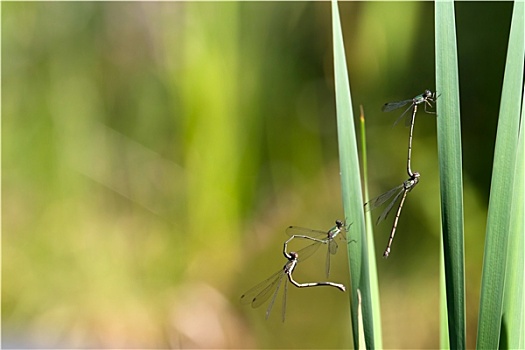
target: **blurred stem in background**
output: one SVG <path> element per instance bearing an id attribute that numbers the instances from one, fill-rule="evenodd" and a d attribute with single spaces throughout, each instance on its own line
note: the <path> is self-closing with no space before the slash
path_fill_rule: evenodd
<path id="1" fill-rule="evenodd" d="M 231 252 L 239 241 L 240 205 L 240 174 L 242 151 L 247 148 L 241 135 L 243 122 L 239 104 L 239 49 L 238 45 L 239 27 L 239 2 L 204 5 L 197 3 L 187 3 L 184 10 L 185 29 L 179 45 L 169 42 L 169 36 L 163 46 L 170 48 L 165 59 L 171 67 L 168 78 L 180 103 L 180 112 L 171 117 L 182 126 L 183 165 L 187 174 L 185 227 L 189 240 L 188 250 L 199 252 L 187 271 L 187 278 L 198 280 L 203 278 L 218 283 L 239 259 Z M 180 64 L 175 66 L 169 63 L 170 57 L 180 57 Z M 215 254 L 209 254 L 211 249 Z"/>

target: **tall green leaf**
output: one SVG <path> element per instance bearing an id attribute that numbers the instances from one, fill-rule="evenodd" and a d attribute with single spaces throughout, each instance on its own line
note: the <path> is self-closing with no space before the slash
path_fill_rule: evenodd
<path id="1" fill-rule="evenodd" d="M 446 296 L 446 285 L 444 267 L 443 241 L 441 236 L 440 241 L 440 303 L 440 349 L 450 349 L 449 335 L 448 328 L 448 316 Z"/>
<path id="2" fill-rule="evenodd" d="M 449 346 L 453 349 L 464 349 L 466 345 L 465 314 L 464 248 L 463 222 L 462 163 L 459 93 L 458 65 L 455 24 L 454 5 L 453 1 L 437 1 L 435 5 L 436 76 L 436 91 L 441 94 L 437 104 L 437 134 L 440 180 L 443 251 L 448 323 Z"/>
<path id="3" fill-rule="evenodd" d="M 367 211 L 365 214 L 365 220 L 367 243 L 367 255 L 369 268 L 370 282 L 370 289 L 374 327 L 375 341 L 374 341 L 376 348 L 382 348 L 380 303 L 378 282 L 377 273 L 377 267 L 375 257 L 374 235 L 371 212 Z M 368 202 L 369 198 L 368 189 L 368 175 L 367 158 L 366 137 L 365 118 L 363 106 L 360 106 L 360 120 L 361 142 L 362 165 L 364 189 L 364 203 Z"/>
<path id="4" fill-rule="evenodd" d="M 346 220 L 353 223 L 348 236 L 348 249 L 350 276 L 351 281 L 350 306 L 354 347 L 359 349 L 359 333 L 363 331 L 367 349 L 377 347 L 375 339 L 378 335 L 374 332 L 374 326 L 370 285 L 368 252 L 365 228 L 358 155 L 350 90 L 341 25 L 340 20 L 337 1 L 332 0 L 332 18 L 334 61 L 335 87 L 339 152 L 343 203 Z M 359 317 L 362 317 L 363 330 L 359 329 Z"/>
<path id="5" fill-rule="evenodd" d="M 500 348 L 517 349 L 521 349 L 525 348 L 525 290 L 524 286 L 525 266 L 525 221 L 525 184 L 525 137 L 524 133 L 525 123 L 525 113 L 523 107 L 525 103 L 525 95 L 523 95 L 520 130 L 516 166 L 516 171 L 514 180 L 511 215 L 511 221 L 509 233 L 509 245 L 504 295 L 502 326 L 500 344 Z"/>
<path id="6" fill-rule="evenodd" d="M 477 347 L 484 349 L 494 349 L 498 347 L 500 338 L 505 282 L 509 236 L 511 222 L 513 190 L 518 142 L 518 136 L 523 85 L 523 74 L 525 55 L 524 30 L 524 1 L 517 1 L 514 5 L 505 70 L 495 147 L 493 169 L 488 214 L 482 277 L 480 308 L 478 327 Z"/>

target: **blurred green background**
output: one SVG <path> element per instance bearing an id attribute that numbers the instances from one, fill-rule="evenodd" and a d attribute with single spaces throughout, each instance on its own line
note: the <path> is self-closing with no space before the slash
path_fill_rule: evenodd
<path id="1" fill-rule="evenodd" d="M 2 347 L 336 348 L 352 346 L 348 295 L 331 288 L 289 289 L 286 323 L 280 321 L 281 303 L 278 299 L 268 321 L 264 319 L 265 305 L 257 310 L 239 302 L 240 294 L 282 267 L 285 261 L 281 251 L 285 228 L 291 224 L 326 230 L 342 215 L 336 132 L 330 2 L 127 3 L 115 2 L 2 2 Z M 354 109 L 363 104 L 366 116 L 371 197 L 384 192 L 405 180 L 407 132 L 403 125 L 391 126 L 399 114 L 379 112 L 384 102 L 410 98 L 435 85 L 433 2 L 345 2 L 340 4 Z M 512 4 L 507 2 L 458 2 L 456 6 L 463 139 L 468 347 L 475 346 L 482 256 L 494 141 Z M 438 348 L 439 188 L 434 115 L 419 114 L 414 137 L 413 168 L 422 174 L 420 185 L 407 199 L 389 260 L 380 258 L 390 232 L 392 217 L 375 228 L 384 343 L 387 348 Z M 320 252 L 299 267 L 294 275 L 299 282 L 324 279 L 324 254 Z M 350 283 L 345 249 L 332 259 L 331 281 Z"/>

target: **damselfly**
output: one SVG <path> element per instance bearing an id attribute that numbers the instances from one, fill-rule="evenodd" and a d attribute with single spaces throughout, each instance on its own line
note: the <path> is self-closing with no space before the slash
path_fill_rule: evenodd
<path id="1" fill-rule="evenodd" d="M 425 92 L 411 99 L 401 101 L 386 103 L 383 105 L 382 110 L 384 112 L 389 112 L 400 108 L 410 103 L 410 105 L 397 119 L 394 123 L 395 126 L 401 118 L 407 113 L 409 109 L 413 107 L 413 111 L 411 119 L 406 118 L 406 126 L 410 125 L 409 140 L 408 148 L 407 165 L 407 172 L 410 177 L 414 176 L 411 170 L 411 160 L 412 144 L 413 130 L 415 122 L 415 118 L 419 104 L 424 103 L 424 107 L 425 113 L 432 114 L 436 113 L 427 110 L 427 105 L 431 108 L 439 96 L 427 89 Z"/>
<path id="2" fill-rule="evenodd" d="M 286 303 L 286 299 L 288 284 L 288 280 L 294 285 L 299 288 L 322 286 L 330 286 L 345 291 L 345 285 L 331 282 L 319 282 L 299 283 L 294 280 L 292 274 L 299 261 L 303 261 L 314 252 L 308 253 L 312 248 L 308 246 L 296 252 L 287 252 L 286 250 L 288 241 L 284 243 L 283 254 L 286 257 L 287 261 L 283 268 L 275 273 L 267 279 L 257 285 L 249 290 L 241 296 L 241 303 L 250 303 L 254 309 L 260 306 L 272 296 L 266 311 L 266 320 L 268 318 L 280 288 L 284 275 L 288 276 L 284 280 L 284 293 L 282 299 L 282 320 L 284 323 L 285 317 Z M 309 238 L 314 241 L 321 241 L 310 237 Z M 303 258 L 302 253 L 305 253 Z"/>
<path id="3" fill-rule="evenodd" d="M 398 207 L 387 246 L 383 255 L 386 259 L 390 253 L 392 241 L 393 241 L 401 211 L 408 192 L 409 192 L 418 184 L 420 176 L 419 172 L 414 172 L 412 176 L 400 185 L 367 202 L 364 206 L 366 211 L 372 210 L 380 206 L 389 200 L 395 194 L 396 194 L 394 198 L 387 206 L 375 223 L 377 224 L 386 218 L 396 202 L 401 196 L 401 200 Z"/>
<path id="4" fill-rule="evenodd" d="M 422 103 L 425 103 L 425 113 L 434 114 L 436 113 L 427 110 L 427 105 L 431 108 L 433 107 L 432 103 L 436 101 L 439 96 L 434 93 L 427 89 L 425 92 L 411 99 L 393 102 L 385 103 L 382 108 L 382 112 L 389 112 L 400 108 L 410 103 L 410 105 L 397 119 L 394 123 L 395 126 L 403 116 L 407 113 L 410 108 L 414 107 Z M 411 121 L 410 119 L 407 119 L 406 123 L 407 127 Z M 413 115 L 416 113 L 414 111 Z"/>
<path id="5" fill-rule="evenodd" d="M 336 254 L 338 249 L 338 245 L 335 239 L 337 235 L 346 240 L 345 234 L 339 234 L 344 231 L 346 233 L 350 225 L 345 226 L 341 220 L 336 220 L 334 227 L 327 231 L 315 230 L 307 228 L 295 226 L 289 226 L 285 232 L 291 237 L 290 241 L 295 238 L 316 238 L 316 240 L 308 246 L 309 250 L 308 254 L 311 255 L 323 244 L 327 244 L 327 248 L 325 268 L 326 277 L 329 277 L 330 271 L 330 256 Z"/>

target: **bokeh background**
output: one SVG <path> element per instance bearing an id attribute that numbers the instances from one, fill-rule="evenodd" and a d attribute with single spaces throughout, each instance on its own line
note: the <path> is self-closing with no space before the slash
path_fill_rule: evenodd
<path id="1" fill-rule="evenodd" d="M 297 225 L 326 230 L 342 215 L 334 95 L 330 2 L 131 2 L 2 2 L 2 347 L 183 348 L 336 348 L 352 346 L 348 295 L 331 288 L 288 289 L 287 322 L 280 321 L 281 303 L 278 299 L 268 321 L 264 319 L 265 306 L 255 309 L 240 303 L 239 295 L 283 266 L 282 247 L 286 226 Z M 375 196 L 405 181 L 407 129 L 401 124 L 391 127 L 399 113 L 381 114 L 382 103 L 413 97 L 427 88 L 435 90 L 433 2 L 344 2 L 340 4 L 354 109 L 363 104 L 367 123 L 370 195 Z M 456 2 L 463 142 L 468 346 L 474 348 L 486 217 L 495 133 L 512 6 L 510 2 Z M 419 113 L 415 129 L 413 168 L 422 174 L 421 182 L 408 198 L 389 260 L 380 258 L 390 232 L 391 219 L 375 228 L 384 346 L 388 348 L 438 348 L 439 197 L 435 116 Z M 298 268 L 294 276 L 300 281 L 324 280 L 324 254 L 320 252 Z M 345 248 L 332 259 L 331 280 L 349 284 L 348 266 Z"/>

